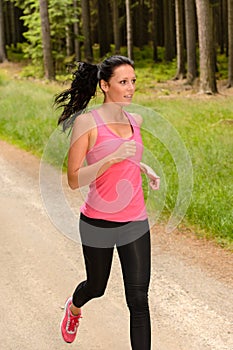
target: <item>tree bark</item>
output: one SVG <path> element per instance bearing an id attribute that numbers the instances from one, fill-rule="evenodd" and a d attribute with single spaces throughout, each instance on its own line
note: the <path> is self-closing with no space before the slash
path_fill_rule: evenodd
<path id="1" fill-rule="evenodd" d="M 175 49 L 175 32 L 174 17 L 173 15 L 174 13 L 172 8 L 173 4 L 173 0 L 165 0 L 163 1 L 164 9 L 164 36 L 165 56 L 165 60 L 168 61 L 172 61 L 175 57 L 176 56 Z"/>
<path id="2" fill-rule="evenodd" d="M 132 26 L 131 9 L 131 0 L 127 0 L 125 1 L 126 9 L 126 18 L 127 36 L 127 53 L 129 58 L 132 59 L 133 59 L 133 39 Z"/>
<path id="3" fill-rule="evenodd" d="M 114 39 L 115 49 L 115 53 L 118 54 L 120 53 L 120 35 L 119 18 L 119 9 L 118 0 L 112 0 L 112 4 L 113 22 L 113 29 Z"/>
<path id="4" fill-rule="evenodd" d="M 9 3 L 10 9 L 10 20 L 11 36 L 11 42 L 14 46 L 15 47 L 16 47 L 17 41 L 16 35 L 16 31 L 15 14 L 15 8 L 13 3 L 11 2 Z"/>
<path id="5" fill-rule="evenodd" d="M 48 10 L 48 1 L 46 0 L 40 0 L 40 12 L 41 22 L 42 38 L 43 54 L 45 77 L 50 80 L 54 80 L 55 78 L 55 74 L 53 61 L 52 54 L 52 49 L 50 31 L 49 17 Z"/>
<path id="6" fill-rule="evenodd" d="M 227 86 L 228 88 L 233 87 L 233 0 L 228 0 L 228 48 L 229 52 L 228 61 L 228 84 Z"/>
<path id="7" fill-rule="evenodd" d="M 212 94 L 217 93 L 217 89 L 215 73 L 215 66 L 213 44 L 213 33 L 211 23 L 211 14 L 209 0 L 196 0 L 197 15 L 198 23 L 199 48 L 200 50 L 200 93 Z"/>
<path id="8" fill-rule="evenodd" d="M 158 5 L 157 0 L 151 0 L 151 11 L 152 29 L 152 36 L 153 54 L 153 60 L 154 62 L 158 62 L 158 52 L 157 48 L 158 44 L 157 32 L 158 22 Z"/>
<path id="9" fill-rule="evenodd" d="M 87 62 L 92 63 L 93 59 L 93 54 L 91 38 L 90 23 L 90 11 L 89 0 L 81 0 L 82 18 L 83 28 L 82 26 L 84 38 L 84 52 L 85 58 Z"/>
<path id="10" fill-rule="evenodd" d="M 227 57 L 228 55 L 228 13 L 227 9 L 228 5 L 228 0 L 222 0 L 222 15 L 223 31 L 224 39 L 225 49 L 225 53 Z"/>
<path id="11" fill-rule="evenodd" d="M 134 7 L 133 15 L 132 18 L 134 19 L 133 28 L 134 40 L 133 38 L 134 45 L 142 49 L 145 43 L 145 36 L 146 38 L 144 27 L 144 0 L 138 0 L 137 2 L 137 6 Z"/>
<path id="12" fill-rule="evenodd" d="M 221 1 L 219 10 L 218 27 L 218 41 L 220 48 L 220 54 L 224 54 L 225 50 L 225 18 L 223 16 L 224 1 Z"/>
<path id="13" fill-rule="evenodd" d="M 177 56 L 177 71 L 175 76 L 174 79 L 183 79 L 185 75 L 185 58 L 184 41 L 185 43 L 184 36 L 184 16 L 183 18 L 184 10 L 184 5 L 183 0 L 175 0 L 175 4 L 176 22 L 176 36 Z"/>
<path id="14" fill-rule="evenodd" d="M 210 0 L 210 15 L 212 30 L 211 29 L 212 35 L 212 41 L 213 59 L 214 60 L 213 63 L 215 68 L 215 72 L 218 72 L 217 59 L 217 54 L 218 36 L 218 25 L 215 24 L 218 22 L 218 21 L 219 0 Z"/>
<path id="15" fill-rule="evenodd" d="M 74 14 L 75 19 L 74 26 L 74 46 L 75 56 L 76 60 L 80 61 L 81 59 L 80 41 L 79 38 L 79 28 L 78 13 L 77 0 L 73 0 Z"/>
<path id="16" fill-rule="evenodd" d="M 104 57 L 110 50 L 109 31 L 109 27 L 110 27 L 108 22 L 109 20 L 108 1 L 104 0 L 99 0 L 97 1 L 98 13 L 98 18 L 102 20 L 100 21 L 99 19 L 98 24 L 98 35 L 100 51 L 100 57 Z"/>
<path id="17" fill-rule="evenodd" d="M 187 59 L 187 84 L 192 84 L 195 79 L 197 75 L 197 67 L 196 46 L 196 32 L 197 34 L 196 25 L 195 0 L 185 0 L 185 19 L 186 37 Z"/>
<path id="18" fill-rule="evenodd" d="M 67 25 L 66 28 L 66 53 L 67 57 L 71 56 L 73 53 L 73 41 L 71 35 L 71 27 Z"/>
<path id="19" fill-rule="evenodd" d="M 0 63 L 7 61 L 7 56 L 5 46 L 5 41 L 4 24 L 3 7 L 3 0 L 0 0 Z"/>

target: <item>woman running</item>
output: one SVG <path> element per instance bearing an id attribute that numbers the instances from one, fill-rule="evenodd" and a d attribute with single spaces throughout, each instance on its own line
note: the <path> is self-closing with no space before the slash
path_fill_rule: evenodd
<path id="1" fill-rule="evenodd" d="M 130 314 L 130 332 L 131 346 L 133 350 L 151 350 L 151 336 L 150 315 L 148 303 L 148 291 L 150 279 L 150 233 L 142 186 L 141 172 L 148 176 L 151 189 L 159 189 L 159 178 L 150 167 L 141 162 L 143 150 L 140 128 L 142 121 L 142 116 L 135 114 L 130 114 L 123 109 L 131 103 L 135 90 L 136 79 L 133 61 L 123 56 L 112 56 L 97 65 L 80 62 L 70 88 L 59 94 L 55 100 L 56 104 L 64 108 L 59 120 L 64 129 L 72 125 L 72 133 L 68 159 L 68 183 L 71 188 L 75 189 L 88 185 L 89 191 L 86 199 L 80 210 L 79 226 L 86 269 L 86 280 L 79 283 L 72 296 L 66 301 L 65 312 L 61 324 L 61 330 L 63 338 L 67 343 L 72 343 L 75 339 L 81 315 L 81 308 L 90 300 L 104 295 L 110 272 L 114 249 L 116 246 L 122 269 L 126 299 Z M 91 98 L 95 96 L 98 84 L 103 93 L 104 98 L 102 105 L 88 112 L 84 112 Z"/>

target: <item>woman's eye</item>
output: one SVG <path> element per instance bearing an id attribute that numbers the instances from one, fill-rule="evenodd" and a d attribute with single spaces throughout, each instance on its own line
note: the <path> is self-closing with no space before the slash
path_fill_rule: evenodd
<path id="1" fill-rule="evenodd" d="M 127 80 L 123 80 L 119 82 L 121 83 L 120 84 L 124 85 L 128 83 L 128 81 Z M 136 79 L 134 79 L 130 81 L 132 82 L 130 83 L 135 84 L 136 83 Z"/>

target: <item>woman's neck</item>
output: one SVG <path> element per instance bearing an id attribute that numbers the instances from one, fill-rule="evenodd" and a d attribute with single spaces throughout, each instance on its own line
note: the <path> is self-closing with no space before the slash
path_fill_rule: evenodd
<path id="1" fill-rule="evenodd" d="M 113 122 L 114 121 L 118 122 L 123 121 L 126 119 L 126 115 L 125 114 L 122 106 L 116 103 L 103 103 L 101 107 L 99 109 L 100 112 L 106 121 L 108 120 Z"/>

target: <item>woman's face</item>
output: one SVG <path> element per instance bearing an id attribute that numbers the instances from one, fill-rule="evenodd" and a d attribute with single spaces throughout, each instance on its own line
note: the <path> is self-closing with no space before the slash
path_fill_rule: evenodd
<path id="1" fill-rule="evenodd" d="M 104 92 L 105 96 L 104 103 L 118 103 L 121 105 L 127 105 L 131 103 L 135 90 L 135 85 L 136 79 L 135 72 L 132 66 L 125 64 L 115 68 L 113 75 L 110 79 L 108 83 L 103 81 L 101 87 Z"/>

